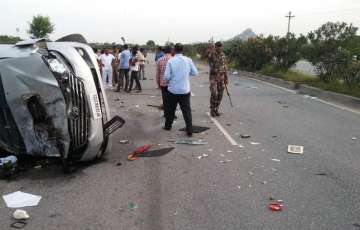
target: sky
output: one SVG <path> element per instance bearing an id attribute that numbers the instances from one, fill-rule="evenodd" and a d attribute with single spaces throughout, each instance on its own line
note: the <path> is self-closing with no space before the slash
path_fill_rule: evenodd
<path id="1" fill-rule="evenodd" d="M 111 42 L 121 43 L 121 37 L 125 38 L 126 42 L 142 44 L 149 40 L 153 40 L 158 44 L 162 44 L 167 41 L 187 43 L 208 41 L 212 36 L 216 40 L 225 40 L 233 37 L 250 27 L 256 34 L 273 35 L 285 35 L 287 31 L 287 20 L 286 15 L 291 10 L 295 16 L 291 21 L 291 32 L 298 34 L 306 34 L 310 31 L 329 21 L 343 21 L 360 27 L 360 0 L 241 0 L 148 0 L 99 0 L 95 1 L 87 0 L 0 0 L 0 35 L 10 35 L 28 38 L 27 30 L 32 17 L 39 14 L 50 17 L 55 26 L 55 31 L 49 36 L 53 40 L 72 33 L 82 33 L 89 42 Z M 19 27 L 19 33 L 15 29 Z"/>

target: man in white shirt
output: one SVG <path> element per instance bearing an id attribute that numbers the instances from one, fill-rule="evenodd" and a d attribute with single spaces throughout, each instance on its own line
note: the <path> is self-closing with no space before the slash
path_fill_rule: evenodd
<path id="1" fill-rule="evenodd" d="M 100 57 L 101 62 L 102 66 L 102 73 L 103 81 L 110 89 L 112 86 L 112 79 L 113 71 L 112 64 L 115 58 L 112 54 L 109 53 L 107 49 L 106 49 L 104 53 Z"/>
<path id="2" fill-rule="evenodd" d="M 191 59 L 187 57 L 182 54 L 183 50 L 183 45 L 178 42 L 175 46 L 175 55 L 173 58 L 169 59 L 166 65 L 164 76 L 164 78 L 168 83 L 165 113 L 166 113 L 165 120 L 166 118 L 164 129 L 170 131 L 175 117 L 175 113 L 177 105 L 179 103 L 186 125 L 187 136 L 191 137 L 193 132 L 192 123 L 192 118 L 190 102 L 191 91 L 190 86 L 190 77 L 198 75 L 198 71 Z"/>

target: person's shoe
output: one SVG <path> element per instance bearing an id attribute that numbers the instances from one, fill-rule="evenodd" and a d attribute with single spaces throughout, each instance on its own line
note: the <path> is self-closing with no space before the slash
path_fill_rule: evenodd
<path id="1" fill-rule="evenodd" d="M 222 116 L 220 115 L 222 114 L 217 111 L 215 111 L 215 116 L 220 117 L 218 116 Z"/>
<path id="2" fill-rule="evenodd" d="M 147 78 L 143 78 L 143 80 L 147 80 Z"/>
<path id="3" fill-rule="evenodd" d="M 187 132 L 187 136 L 190 137 L 194 136 L 193 135 L 193 133 L 191 132 Z"/>
<path id="4" fill-rule="evenodd" d="M 138 90 L 134 93 L 141 93 L 142 91 L 143 90 Z"/>
<path id="5" fill-rule="evenodd" d="M 120 92 L 120 89 L 116 89 L 116 90 L 113 91 L 115 92 Z"/>
<path id="6" fill-rule="evenodd" d="M 211 111 L 210 113 L 211 117 L 216 117 L 216 115 L 215 111 Z"/>
<path id="7" fill-rule="evenodd" d="M 171 129 L 171 127 L 169 127 L 163 126 L 162 129 L 168 131 L 172 130 Z"/>

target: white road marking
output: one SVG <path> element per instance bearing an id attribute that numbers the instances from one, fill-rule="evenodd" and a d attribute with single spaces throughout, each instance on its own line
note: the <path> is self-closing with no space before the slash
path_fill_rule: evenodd
<path id="1" fill-rule="evenodd" d="M 330 102 L 317 98 L 312 98 L 312 100 L 315 100 L 319 102 L 336 108 L 342 110 L 350 112 L 355 114 L 360 115 L 360 111 L 355 110 L 341 105 Z M 294 94 L 297 94 L 297 92 L 293 90 L 288 89 L 274 84 L 270 83 L 257 79 L 249 77 L 246 78 L 248 78 L 255 81 L 269 85 L 283 90 Z"/>
<path id="2" fill-rule="evenodd" d="M 297 94 L 297 92 L 293 90 L 282 87 L 268 82 L 253 78 L 249 77 L 248 77 L 249 79 L 260 82 L 264 84 L 266 84 L 276 88 L 278 88 L 291 93 L 293 94 Z"/>
<path id="3" fill-rule="evenodd" d="M 227 139 L 230 143 L 232 145 L 236 146 L 240 146 L 231 136 L 222 126 L 215 118 L 211 117 L 209 112 L 206 113 L 209 117 L 214 123 L 217 127 L 223 134 Z"/>

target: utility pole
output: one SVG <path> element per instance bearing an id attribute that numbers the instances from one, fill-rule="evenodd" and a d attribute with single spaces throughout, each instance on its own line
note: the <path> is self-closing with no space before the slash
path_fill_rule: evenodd
<path id="1" fill-rule="evenodd" d="M 287 15 L 284 17 L 288 18 L 288 30 L 287 35 L 288 37 L 290 33 L 290 29 L 291 19 L 295 17 L 294 14 L 293 16 L 291 10 L 288 15 Z"/>

